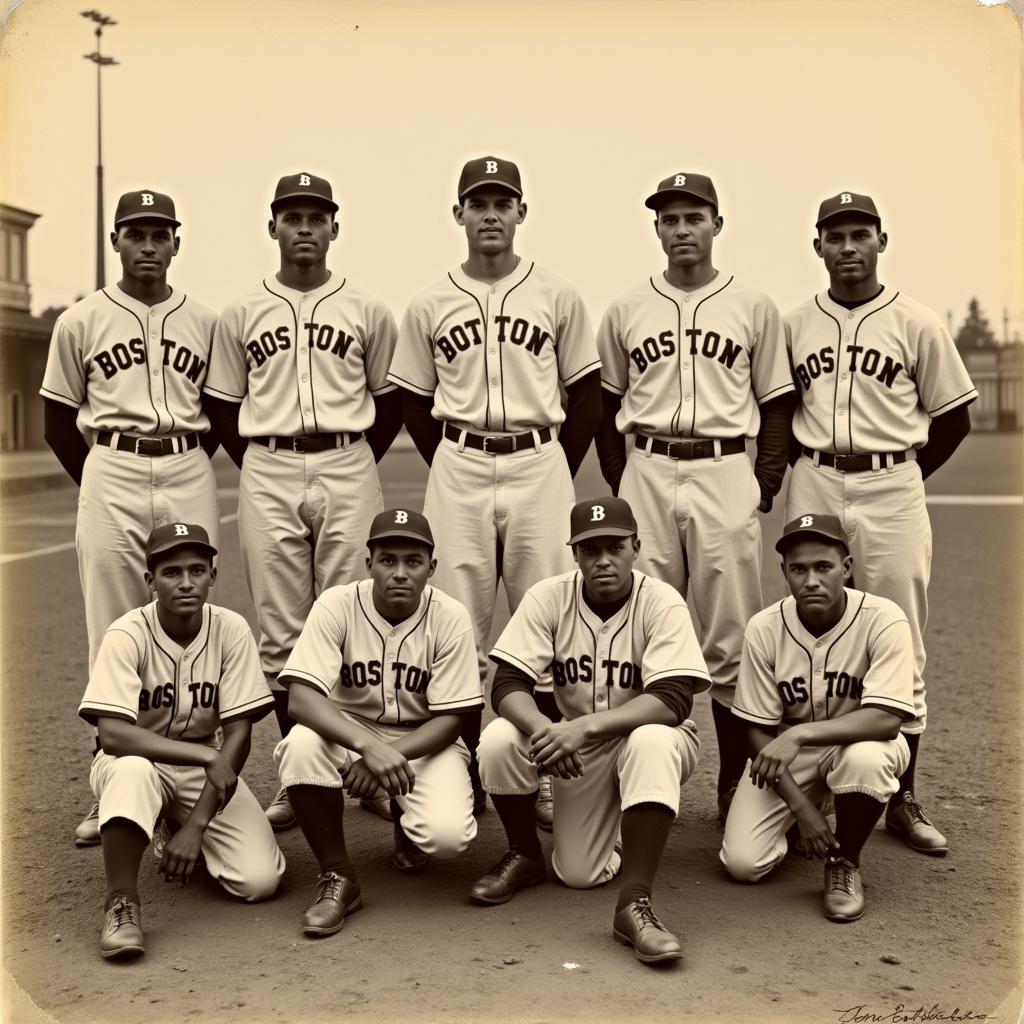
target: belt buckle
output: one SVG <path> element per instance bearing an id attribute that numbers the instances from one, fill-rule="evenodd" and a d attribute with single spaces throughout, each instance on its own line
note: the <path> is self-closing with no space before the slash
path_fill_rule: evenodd
<path id="1" fill-rule="evenodd" d="M 291 439 L 291 447 L 293 452 L 303 454 L 308 452 L 305 446 L 306 438 L 302 436 L 293 436 Z"/>
<path id="2" fill-rule="evenodd" d="M 512 437 L 500 437 L 486 434 L 483 438 L 483 452 L 487 454 L 509 454 L 515 452 L 515 439 Z M 494 448 L 489 447 L 492 443 L 499 446 Z"/>
<path id="3" fill-rule="evenodd" d="M 681 439 L 668 442 L 667 456 L 676 460 L 683 460 L 692 459 L 695 446 L 698 442 L 691 439 Z"/>
<path id="4" fill-rule="evenodd" d="M 856 462 L 858 456 L 854 455 L 845 455 L 837 454 L 835 457 L 835 468 L 840 471 L 845 472 L 851 471 Z"/>
<path id="5" fill-rule="evenodd" d="M 134 454 L 139 455 L 152 456 L 156 456 L 164 454 L 164 449 L 162 439 L 149 437 L 137 437 L 135 441 Z"/>

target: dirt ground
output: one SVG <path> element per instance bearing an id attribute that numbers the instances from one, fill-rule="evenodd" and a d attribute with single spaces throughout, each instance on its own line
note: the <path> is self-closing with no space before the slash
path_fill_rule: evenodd
<path id="1" fill-rule="evenodd" d="M 493 807 L 481 818 L 478 842 L 460 858 L 413 878 L 390 867 L 390 827 L 352 805 L 345 821 L 351 854 L 360 871 L 365 905 L 334 938 L 306 941 L 297 929 L 317 869 L 298 830 L 279 837 L 288 865 L 281 893 L 271 902 L 249 906 L 231 900 L 204 874 L 185 890 L 165 884 L 148 854 L 140 877 L 148 955 L 132 964 L 107 964 L 96 952 L 104 888 L 100 849 L 75 850 L 71 832 L 88 806 L 88 732 L 74 714 L 84 685 L 85 631 L 73 549 L 2 563 L 2 872 L 5 1021 L 166 1023 L 194 1020 L 237 1022 L 526 1022 L 581 1021 L 835 1022 L 1021 1019 L 1021 647 L 1022 515 L 1021 506 L 933 504 L 934 554 L 928 646 L 930 727 L 922 746 L 917 793 L 952 845 L 947 858 L 918 856 L 878 829 L 862 860 L 869 910 L 851 925 L 830 924 L 820 914 L 821 866 L 791 858 L 756 888 L 731 884 L 716 859 L 720 836 L 713 799 L 717 758 L 708 700 L 700 698 L 694 715 L 704 741 L 701 764 L 686 787 L 655 893 L 656 908 L 683 940 L 687 960 L 666 970 L 643 967 L 610 935 L 614 891 L 572 891 L 555 883 L 525 891 L 504 907 L 480 908 L 467 902 L 467 888 L 505 846 Z M 1019 494 L 1020 439 L 974 437 L 930 485 L 932 495 Z M 24 552 L 72 540 L 76 491 L 70 488 L 3 500 L 0 552 Z M 233 468 L 220 463 L 225 542 L 214 600 L 252 616 L 238 560 Z M 424 468 L 411 453 L 392 452 L 383 466 L 386 501 L 418 501 Z M 277 790 L 271 755 L 277 728 L 272 718 L 257 725 L 246 779 L 262 800 Z M 775 557 L 765 559 L 766 600 L 782 595 Z M 577 482 L 580 497 L 604 491 L 591 462 Z M 781 511 L 764 519 L 766 546 L 778 535 Z"/>

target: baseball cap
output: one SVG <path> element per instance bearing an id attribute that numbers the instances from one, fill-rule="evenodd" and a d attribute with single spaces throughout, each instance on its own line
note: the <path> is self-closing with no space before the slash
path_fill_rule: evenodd
<path id="1" fill-rule="evenodd" d="M 156 555 L 183 546 L 197 547 L 206 551 L 212 556 L 217 554 L 217 550 L 210 542 L 207 531 L 200 525 L 182 523 L 170 523 L 155 528 L 148 538 L 146 548 L 146 560 L 148 565 Z"/>
<path id="2" fill-rule="evenodd" d="M 332 186 L 326 179 L 306 172 L 300 172 L 295 174 L 282 177 L 278 182 L 271 205 L 272 212 L 276 212 L 276 207 L 286 199 L 297 198 L 311 198 L 323 201 L 334 213 L 340 208 L 333 198 Z"/>
<path id="3" fill-rule="evenodd" d="M 596 536 L 631 536 L 637 532 L 637 525 L 630 507 L 626 500 L 608 495 L 576 503 L 570 513 L 570 533 L 569 546 Z"/>
<path id="4" fill-rule="evenodd" d="M 856 213 L 864 214 L 876 220 L 881 224 L 881 219 L 873 199 L 866 195 L 849 192 L 843 192 L 822 201 L 819 207 L 818 216 L 815 226 L 819 229 L 822 224 L 833 217 L 841 214 Z"/>
<path id="5" fill-rule="evenodd" d="M 523 194 L 519 169 L 514 162 L 491 156 L 486 156 L 467 162 L 463 167 L 458 184 L 458 197 L 460 201 L 469 193 L 478 188 L 495 185 L 506 188 L 521 199 Z"/>
<path id="6" fill-rule="evenodd" d="M 429 523 L 422 514 L 406 508 L 392 508 L 379 513 L 372 521 L 367 544 L 386 538 L 401 537 L 423 542 L 433 550 L 434 541 Z"/>
<path id="7" fill-rule="evenodd" d="M 166 221 L 176 227 L 180 226 L 180 221 L 176 218 L 174 202 L 169 196 L 155 191 L 146 189 L 124 193 L 118 201 L 114 219 L 115 229 L 123 223 L 136 220 L 151 220 Z"/>
<path id="8" fill-rule="evenodd" d="M 782 535 L 775 545 L 776 551 L 784 555 L 791 546 L 801 540 L 810 539 L 822 539 L 840 543 L 848 551 L 848 542 L 840 520 L 836 516 L 824 514 L 809 514 L 796 517 L 786 525 Z"/>
<path id="9" fill-rule="evenodd" d="M 645 204 L 650 209 L 657 210 L 667 202 L 680 196 L 689 196 L 711 204 L 717 210 L 719 206 L 716 190 L 710 178 L 705 175 L 687 172 L 679 172 L 660 181 L 656 191 L 646 199 Z"/>

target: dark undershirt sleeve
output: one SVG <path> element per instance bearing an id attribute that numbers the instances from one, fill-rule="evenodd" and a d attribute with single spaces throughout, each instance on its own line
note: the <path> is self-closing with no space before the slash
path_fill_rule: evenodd
<path id="1" fill-rule="evenodd" d="M 406 389 L 398 388 L 401 394 L 402 412 L 406 428 L 419 452 L 429 466 L 442 437 L 443 425 L 432 416 L 433 396 L 426 397 L 416 394 Z"/>
<path id="2" fill-rule="evenodd" d="M 230 402 L 205 393 L 201 397 L 202 408 L 210 419 L 211 426 L 210 433 L 217 443 L 223 446 L 236 466 L 240 469 L 248 441 L 239 435 L 238 426 L 240 403 Z"/>
<path id="3" fill-rule="evenodd" d="M 618 489 L 627 461 L 625 437 L 618 430 L 615 421 L 622 404 L 622 397 L 602 388 L 602 416 L 596 435 L 596 446 L 602 475 L 614 494 L 618 496 Z"/>
<path id="4" fill-rule="evenodd" d="M 378 464 L 390 447 L 402 426 L 403 416 L 402 397 L 398 388 L 374 397 L 375 417 L 374 423 L 366 432 L 367 440 L 375 460 Z"/>
<path id="5" fill-rule="evenodd" d="M 951 456 L 970 431 L 971 427 L 968 405 L 962 405 L 932 419 L 929 426 L 928 441 L 917 451 L 917 459 L 922 475 L 925 479 L 941 467 Z"/>
<path id="6" fill-rule="evenodd" d="M 497 667 L 492 683 L 491 698 L 492 709 L 497 713 L 502 699 L 510 693 L 520 691 L 533 695 L 535 683 L 527 674 L 503 661 L 496 661 Z"/>
<path id="7" fill-rule="evenodd" d="M 696 681 L 692 677 L 681 676 L 660 680 L 645 688 L 644 693 L 654 696 L 660 700 L 677 715 L 676 725 L 680 724 L 689 716 L 693 703 L 693 688 Z M 700 685 L 707 685 L 703 681 Z"/>
<path id="8" fill-rule="evenodd" d="M 78 409 L 44 397 L 44 438 L 62 466 L 75 483 L 80 486 L 83 469 L 89 448 L 77 426 Z"/>
<path id="9" fill-rule="evenodd" d="M 600 371 L 597 368 L 566 388 L 567 402 L 566 417 L 559 431 L 559 442 L 563 447 L 571 475 L 574 477 L 589 448 L 601 418 L 601 398 Z"/>
<path id="10" fill-rule="evenodd" d="M 761 491 L 761 512 L 771 511 L 772 501 L 781 488 L 792 445 L 792 419 L 798 396 L 791 392 L 769 401 L 760 406 L 761 423 L 757 438 L 757 447 L 754 472 Z"/>

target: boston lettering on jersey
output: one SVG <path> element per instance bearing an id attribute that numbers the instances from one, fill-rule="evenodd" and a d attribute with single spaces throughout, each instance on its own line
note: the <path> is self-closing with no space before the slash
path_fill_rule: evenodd
<path id="1" fill-rule="evenodd" d="M 371 660 L 366 662 L 358 661 L 350 663 L 342 663 L 340 671 L 340 680 L 343 687 L 363 689 L 367 686 L 375 687 L 381 685 L 383 678 L 382 664 L 380 660 Z M 396 660 L 393 664 L 393 685 L 396 690 L 404 688 L 409 693 L 424 694 L 431 679 L 431 672 L 427 669 Z"/>
<path id="2" fill-rule="evenodd" d="M 860 700 L 863 695 L 863 683 L 860 677 L 844 671 L 827 670 L 823 673 L 827 684 L 826 699 L 849 697 L 854 700 Z M 807 682 L 803 677 L 797 676 L 789 680 L 777 680 L 776 684 L 781 699 L 786 707 L 792 707 L 798 703 L 806 703 L 810 698 Z"/>
<path id="3" fill-rule="evenodd" d="M 633 662 L 610 659 L 601 659 L 597 673 L 598 683 L 609 687 L 617 685 L 622 689 L 643 690 L 641 666 Z M 557 686 L 588 684 L 595 681 L 595 673 L 594 658 L 587 653 L 577 658 L 569 656 L 564 661 L 556 659 L 551 662 L 552 677 Z"/>
<path id="4" fill-rule="evenodd" d="M 545 344 L 551 341 L 550 333 L 520 317 L 515 318 L 505 315 L 495 315 L 493 319 L 499 343 L 509 343 L 522 347 L 536 357 L 540 355 Z M 478 317 L 450 328 L 447 334 L 434 339 L 434 345 L 450 364 L 459 354 L 484 343 L 484 337 L 482 333 L 483 321 Z"/>
<path id="5" fill-rule="evenodd" d="M 150 689 L 142 688 L 139 694 L 139 711 L 158 710 L 162 708 L 170 708 L 174 706 L 175 690 L 173 682 L 165 682 Z M 186 707 L 208 709 L 217 707 L 219 692 L 219 684 L 195 681 L 188 684 L 186 688 L 191 696 L 191 703 L 184 702 Z"/>
<path id="6" fill-rule="evenodd" d="M 311 350 L 317 350 L 327 352 L 340 359 L 344 359 L 355 340 L 354 336 L 339 328 L 326 324 L 311 322 L 304 325 L 302 329 L 307 335 L 306 340 Z M 287 325 L 281 325 L 273 331 L 265 331 L 257 338 L 249 341 L 245 347 L 250 357 L 252 366 L 260 367 L 270 358 L 279 352 L 286 351 L 293 347 L 292 333 Z"/>
<path id="7" fill-rule="evenodd" d="M 692 327 L 683 331 L 689 342 L 687 349 L 690 355 L 703 357 L 718 362 L 731 370 L 743 348 L 730 338 L 723 337 L 721 333 Z M 638 372 L 643 374 L 651 364 L 658 362 L 661 358 L 675 355 L 677 351 L 674 330 L 665 330 L 656 337 L 648 337 L 639 345 L 631 349 L 629 354 Z"/>
<path id="8" fill-rule="evenodd" d="M 899 373 L 904 369 L 903 364 L 873 348 L 855 344 L 845 345 L 844 352 L 848 355 L 847 368 L 849 372 L 874 377 L 889 389 L 893 387 Z M 817 353 L 812 353 L 802 362 L 795 366 L 795 372 L 805 392 L 811 388 L 812 382 L 823 374 L 829 374 L 835 371 L 836 367 L 835 349 L 831 345 L 823 348 Z"/>
<path id="9" fill-rule="evenodd" d="M 147 361 L 145 342 L 140 338 L 133 338 L 126 342 L 116 342 L 108 349 L 98 352 L 92 357 L 101 370 L 106 380 L 110 380 L 120 371 L 127 370 L 136 365 L 144 365 Z M 187 347 L 167 338 L 163 338 L 160 343 L 163 348 L 162 365 L 170 368 L 183 375 L 193 383 L 200 384 L 208 361 L 196 355 Z"/>

